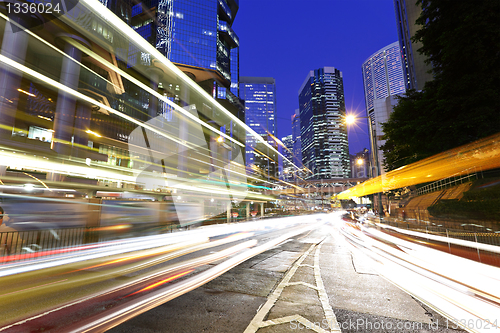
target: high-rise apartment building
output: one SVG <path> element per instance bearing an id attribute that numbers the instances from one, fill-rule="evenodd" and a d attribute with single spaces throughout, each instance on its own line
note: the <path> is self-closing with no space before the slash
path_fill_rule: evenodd
<path id="1" fill-rule="evenodd" d="M 433 76 L 428 72 L 432 67 L 425 63 L 426 57 L 417 51 L 422 46 L 420 42 L 415 43 L 410 39 L 421 26 L 414 23 L 419 16 L 422 10 L 419 5 L 412 0 L 394 0 L 395 12 L 402 60 L 405 79 L 405 85 L 407 89 L 422 90 L 426 82 L 432 80 Z"/>
<path id="2" fill-rule="evenodd" d="M 372 155 L 370 172 L 371 176 L 376 176 L 383 173 L 383 156 L 380 147 L 386 142 L 382 140 L 383 132 L 380 124 L 387 121 L 394 105 L 396 100 L 389 97 L 404 93 L 406 91 L 405 86 L 405 79 L 402 67 L 400 46 L 398 42 L 394 42 L 371 55 L 362 65 L 363 82 L 364 86 L 366 109 L 369 120 L 370 142 Z"/>
<path id="3" fill-rule="evenodd" d="M 302 159 L 303 163 L 310 171 L 305 177 L 310 179 L 350 178 L 350 167 L 347 132 L 345 121 L 345 105 L 342 72 L 333 67 L 324 67 L 310 72 L 299 90 L 300 125 L 301 131 Z"/>
<path id="4" fill-rule="evenodd" d="M 278 149 L 277 143 L 275 139 L 277 134 L 276 117 L 275 119 L 276 106 L 275 79 L 267 77 L 240 77 L 240 96 L 245 102 L 245 123 L 257 133 L 267 140 L 270 145 Z M 257 141 L 255 137 L 247 134 L 246 143 L 246 165 L 250 167 L 250 170 L 259 170 L 260 176 L 269 180 L 278 178 L 278 159 L 270 149 Z"/>

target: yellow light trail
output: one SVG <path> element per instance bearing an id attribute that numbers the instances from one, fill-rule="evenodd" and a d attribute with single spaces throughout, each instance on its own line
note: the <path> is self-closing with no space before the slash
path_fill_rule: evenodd
<path id="1" fill-rule="evenodd" d="M 189 270 L 176 275 L 175 275 L 148 286 L 140 290 L 129 295 L 130 296 L 131 296 L 138 293 L 149 290 L 156 287 L 169 282 L 173 280 L 181 277 L 190 273 L 194 271 L 195 270 Z"/>
<path id="2" fill-rule="evenodd" d="M 360 197 L 375 193 L 386 191 L 422 183 L 430 182 L 442 179 L 471 170 L 488 170 L 500 167 L 500 133 L 479 140 L 444 152 L 406 166 L 401 167 L 386 174 L 369 180 L 340 193 L 335 197 L 338 199 L 348 199 L 354 197 Z"/>

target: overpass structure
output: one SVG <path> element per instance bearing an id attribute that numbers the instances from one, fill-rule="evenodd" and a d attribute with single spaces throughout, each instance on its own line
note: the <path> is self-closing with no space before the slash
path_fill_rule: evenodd
<path id="1" fill-rule="evenodd" d="M 336 178 L 338 179 L 311 180 L 292 182 L 289 183 L 283 182 L 274 186 L 271 190 L 264 191 L 266 195 L 276 195 L 276 196 L 285 194 L 294 195 L 301 195 L 314 193 L 329 194 L 333 195 L 333 194 L 341 192 L 356 185 L 360 184 L 369 178 Z"/>
<path id="2" fill-rule="evenodd" d="M 264 195 L 274 196 L 282 201 L 282 206 L 285 206 L 289 208 L 302 206 L 309 207 L 323 208 L 330 207 L 330 200 L 333 195 L 337 194 L 357 185 L 367 180 L 369 178 L 336 178 L 338 179 L 308 180 L 289 183 L 284 182 L 277 184 L 270 190 L 263 191 Z"/>

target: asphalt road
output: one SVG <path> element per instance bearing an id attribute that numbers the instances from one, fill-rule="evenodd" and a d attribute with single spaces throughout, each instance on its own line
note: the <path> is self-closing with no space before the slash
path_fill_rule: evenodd
<path id="1" fill-rule="evenodd" d="M 135 333 L 206 332 L 217 333 L 254 332 L 265 333 L 292 332 L 297 331 L 314 332 L 464 332 L 450 322 L 377 274 L 371 267 L 370 261 L 360 254 L 353 252 L 331 223 L 309 232 L 304 233 L 248 260 L 208 283 L 198 288 L 138 316 L 108 331 L 112 333 Z"/>

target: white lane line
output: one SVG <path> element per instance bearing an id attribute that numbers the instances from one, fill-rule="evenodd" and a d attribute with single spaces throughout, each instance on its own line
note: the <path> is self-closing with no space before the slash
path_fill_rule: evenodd
<path id="1" fill-rule="evenodd" d="M 295 329 L 300 329 L 298 330 L 306 329 L 314 331 L 320 333 L 330 333 L 321 327 L 321 324 L 317 323 L 313 323 L 307 319 L 299 315 L 294 315 L 275 319 L 263 322 L 261 327 L 265 327 L 287 323 L 290 323 L 290 329 L 294 330 Z"/>
<path id="2" fill-rule="evenodd" d="M 314 263 L 314 271 L 318 293 L 329 327 L 332 332 L 341 332 L 340 327 L 336 319 L 336 317 L 330 304 L 329 305 L 328 296 L 324 287 L 323 281 L 321 277 L 320 265 L 319 264 L 319 259 L 321 247 L 324 241 L 316 248 Z"/>
<path id="3" fill-rule="evenodd" d="M 278 286 L 268 299 L 264 305 L 260 308 L 255 316 L 244 332 L 245 333 L 254 333 L 260 328 L 272 326 L 287 323 L 300 327 L 299 322 L 303 327 L 319 333 L 336 332 L 341 332 L 341 331 L 332 308 L 329 303 L 327 294 L 321 276 L 319 262 L 320 249 L 324 239 L 316 248 L 314 259 L 314 266 L 302 263 L 311 252 L 316 245 L 313 244 L 297 261 L 279 284 Z M 298 314 L 264 321 L 265 316 L 267 315 L 280 297 L 284 288 L 292 285 L 303 285 L 317 291 L 330 330 L 325 330 L 319 325 L 313 323 Z M 297 282 L 289 282 L 299 267 L 309 267 L 314 268 L 314 273 L 316 286 L 301 281 Z"/>
<path id="4" fill-rule="evenodd" d="M 302 262 L 309 254 L 315 246 L 314 243 L 296 262 L 288 272 L 268 299 L 264 305 L 260 309 L 254 317 L 244 332 L 245 333 L 253 333 L 257 331 L 260 327 L 265 327 L 270 325 L 264 324 L 264 319 L 276 302 L 281 295 L 282 292 L 289 282 Z M 275 319 L 273 322 L 277 321 Z"/>
<path id="5" fill-rule="evenodd" d="M 307 287 L 318 291 L 319 290 L 318 287 L 312 285 L 308 283 L 300 281 L 296 282 L 292 282 L 287 284 L 286 286 L 302 285 Z"/>

